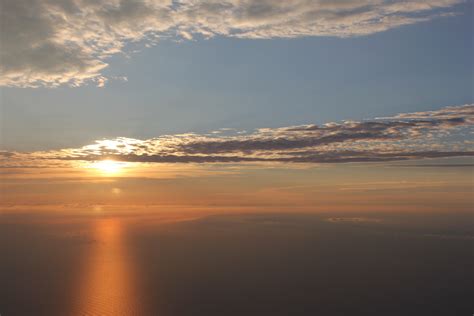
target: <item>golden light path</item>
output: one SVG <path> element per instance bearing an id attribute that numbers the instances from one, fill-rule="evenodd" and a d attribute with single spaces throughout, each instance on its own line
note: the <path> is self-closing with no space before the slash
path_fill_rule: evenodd
<path id="1" fill-rule="evenodd" d="M 78 316 L 123 316 L 141 315 L 141 307 L 138 298 L 140 297 L 135 284 L 135 277 L 130 256 L 127 250 L 125 233 L 122 226 L 123 223 L 118 219 L 109 218 L 96 221 L 93 225 L 93 233 L 95 242 L 90 245 L 89 252 L 86 258 L 78 295 L 78 304 L 75 308 L 73 315 Z"/>

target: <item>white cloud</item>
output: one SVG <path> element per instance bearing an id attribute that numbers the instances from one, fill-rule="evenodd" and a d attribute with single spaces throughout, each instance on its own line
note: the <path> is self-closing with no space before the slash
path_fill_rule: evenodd
<path id="1" fill-rule="evenodd" d="M 453 6 L 463 0 L 422 0 L 400 1 L 376 0 L 290 0 L 284 1 L 262 0 L 184 0 L 178 1 L 160 0 L 2 0 L 0 10 L 0 52 L 0 85 L 21 87 L 56 86 L 64 84 L 77 86 L 91 80 L 101 85 L 104 81 L 102 72 L 107 66 L 107 57 L 124 51 L 126 44 L 130 42 L 145 41 L 144 45 L 153 44 L 163 36 L 174 36 L 186 40 L 194 39 L 194 35 L 209 37 L 217 35 L 245 38 L 262 38 L 312 36 L 330 36 L 345 37 L 371 34 L 403 25 L 424 21 L 455 12 Z"/>

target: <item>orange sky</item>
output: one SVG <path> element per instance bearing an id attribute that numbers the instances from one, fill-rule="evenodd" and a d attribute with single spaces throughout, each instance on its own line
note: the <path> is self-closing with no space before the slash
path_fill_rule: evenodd
<path id="1" fill-rule="evenodd" d="M 424 160 L 422 165 L 413 161 L 409 163 L 299 165 L 291 164 L 208 164 L 204 165 L 184 164 L 142 164 L 109 162 L 72 164 L 68 167 L 32 168 L 4 168 L 0 180 L 2 212 L 39 211 L 77 211 L 95 214 L 110 212 L 161 212 L 195 210 L 210 212 L 249 211 L 392 211 L 439 211 L 456 212 L 469 211 L 472 206 L 472 189 L 473 173 L 465 159 Z"/>

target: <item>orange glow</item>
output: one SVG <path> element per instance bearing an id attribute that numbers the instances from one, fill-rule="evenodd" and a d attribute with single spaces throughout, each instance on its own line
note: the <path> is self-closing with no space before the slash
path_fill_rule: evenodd
<path id="1" fill-rule="evenodd" d="M 94 168 L 102 173 L 110 175 L 117 174 L 123 171 L 123 169 L 127 166 L 127 162 L 121 162 L 110 160 L 104 160 L 93 163 L 92 166 Z"/>

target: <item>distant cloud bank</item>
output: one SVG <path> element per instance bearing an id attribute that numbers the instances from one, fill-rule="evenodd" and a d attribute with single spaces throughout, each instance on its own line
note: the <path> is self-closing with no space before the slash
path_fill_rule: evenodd
<path id="1" fill-rule="evenodd" d="M 0 159 L 4 165 L 24 164 L 31 165 L 44 160 L 66 161 L 71 160 L 93 161 L 107 159 L 131 162 L 164 163 L 261 162 L 316 163 L 376 162 L 432 158 L 474 156 L 474 151 L 472 138 L 474 119 L 474 104 L 446 107 L 439 110 L 400 114 L 395 116 L 363 121 L 348 121 L 327 123 L 323 125 L 307 125 L 276 128 L 262 128 L 250 133 L 246 133 L 225 129 L 220 133 L 167 135 L 145 140 L 122 138 L 99 140 L 94 144 L 76 148 L 28 153 L 8 152 L 0 152 Z"/>
<path id="2" fill-rule="evenodd" d="M 372 34 L 401 26 L 430 20 L 439 17 L 457 14 L 455 6 L 464 0 L 411 0 L 406 1 L 372 0 L 346 0 L 334 1 L 292 0 L 284 1 L 262 0 L 205 0 L 201 1 L 187 0 L 174 1 L 168 0 L 3 0 L 0 4 L 0 55 L 0 85 L 18 87 L 52 87 L 62 85 L 78 86 L 88 82 L 93 82 L 100 87 L 105 85 L 107 79 L 101 72 L 108 66 L 107 58 L 115 54 L 123 53 L 128 43 L 143 41 L 145 45 L 154 44 L 165 36 L 181 40 L 189 40 L 197 36 L 208 38 L 218 35 L 241 38 L 291 38 L 305 36 L 325 36 L 348 37 Z"/>

